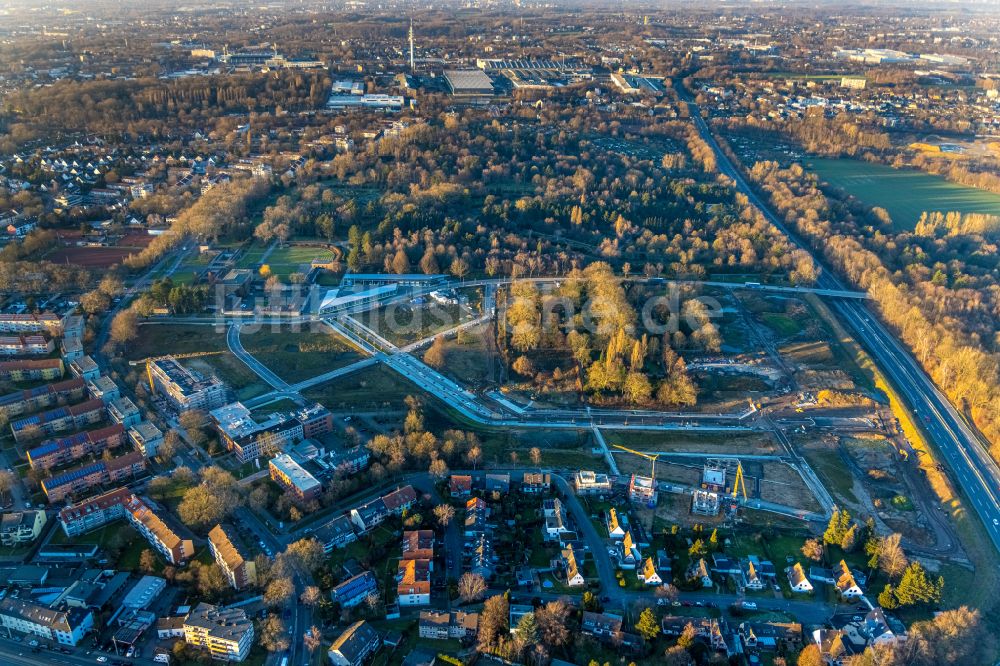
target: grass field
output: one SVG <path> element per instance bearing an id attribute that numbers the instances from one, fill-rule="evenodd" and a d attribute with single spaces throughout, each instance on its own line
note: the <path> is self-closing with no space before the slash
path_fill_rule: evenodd
<path id="1" fill-rule="evenodd" d="M 287 328 L 276 330 L 265 328 L 254 333 L 241 335 L 241 340 L 245 348 L 259 360 L 286 381 L 293 383 L 307 379 L 353 362 L 362 358 L 359 354 L 333 335 L 323 331 L 293 331 Z"/>
<path id="2" fill-rule="evenodd" d="M 216 330 L 215 326 L 158 324 L 141 326 L 138 338 L 126 350 L 126 359 L 133 360 L 171 354 L 217 351 L 222 353 L 196 358 L 182 359 L 181 363 L 205 374 L 215 373 L 234 390 L 238 399 L 246 400 L 266 392 L 269 388 L 248 368 L 227 349 L 225 332 Z"/>
<path id="3" fill-rule="evenodd" d="M 1000 195 L 949 182 L 942 177 L 911 170 L 902 170 L 852 159 L 832 159 L 814 158 L 808 161 L 807 167 L 818 175 L 821 180 L 844 190 L 869 206 L 879 206 L 887 210 L 892 218 L 894 226 L 899 230 L 912 230 L 923 211 L 956 211 L 964 213 L 982 213 L 1000 215 Z"/>
<path id="4" fill-rule="evenodd" d="M 294 272 L 308 273 L 311 262 L 315 259 L 331 260 L 335 257 L 332 251 L 323 248 L 304 246 L 289 246 L 275 249 L 267 258 L 266 262 L 274 275 L 284 278 Z"/>

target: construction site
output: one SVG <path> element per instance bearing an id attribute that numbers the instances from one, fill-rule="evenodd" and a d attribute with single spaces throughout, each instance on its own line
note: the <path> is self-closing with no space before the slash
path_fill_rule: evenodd
<path id="1" fill-rule="evenodd" d="M 636 507 L 654 510 L 657 517 L 679 522 L 705 522 L 706 518 L 728 523 L 741 520 L 740 507 L 810 521 L 819 525 L 827 520 L 834 503 L 807 463 L 797 464 L 780 456 L 750 455 L 744 458 L 705 453 L 643 452 L 612 443 L 620 475 L 629 478 L 629 498 Z M 656 499 L 664 493 L 688 497 L 687 502 L 671 502 L 660 507 Z"/>

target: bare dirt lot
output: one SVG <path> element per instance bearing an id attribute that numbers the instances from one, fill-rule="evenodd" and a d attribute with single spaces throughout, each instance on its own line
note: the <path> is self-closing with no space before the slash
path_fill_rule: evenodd
<path id="1" fill-rule="evenodd" d="M 69 263 L 89 268 L 107 268 L 120 263 L 127 257 L 137 252 L 136 248 L 118 247 L 66 247 L 49 254 L 46 258 L 54 263 Z"/>
<path id="2" fill-rule="evenodd" d="M 782 448 L 770 433 L 755 432 L 742 434 L 724 433 L 666 432 L 604 431 L 605 438 L 609 444 L 616 444 L 641 451 L 662 451 L 700 453 L 723 456 L 756 455 L 780 455 L 784 453 Z"/>

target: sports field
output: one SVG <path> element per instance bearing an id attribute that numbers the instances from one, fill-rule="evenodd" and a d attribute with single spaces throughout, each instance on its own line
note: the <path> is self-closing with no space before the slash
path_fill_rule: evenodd
<path id="1" fill-rule="evenodd" d="M 257 269 L 262 262 L 270 267 L 272 274 L 285 278 L 292 273 L 297 272 L 308 273 L 312 260 L 317 259 L 329 260 L 335 257 L 335 252 L 325 248 L 315 246 L 293 245 L 275 248 L 269 252 L 267 247 L 256 243 L 241 256 L 236 267 Z"/>
<path id="2" fill-rule="evenodd" d="M 1000 195 L 949 182 L 942 177 L 911 170 L 903 170 L 853 159 L 835 159 L 813 158 L 807 164 L 808 169 L 815 172 L 821 180 L 842 189 L 872 207 L 878 206 L 887 209 L 897 230 L 912 230 L 923 211 L 1000 214 Z"/>

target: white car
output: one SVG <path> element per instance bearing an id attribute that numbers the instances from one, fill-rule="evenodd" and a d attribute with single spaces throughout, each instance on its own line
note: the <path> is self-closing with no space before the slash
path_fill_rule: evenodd
<path id="1" fill-rule="evenodd" d="M 107 657 L 102 655 L 102 656 L 97 657 L 97 662 L 101 663 L 105 663 L 109 660 L 108 659 Z"/>

